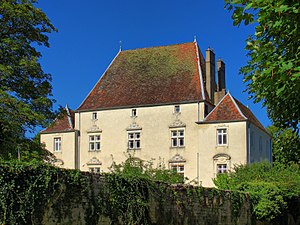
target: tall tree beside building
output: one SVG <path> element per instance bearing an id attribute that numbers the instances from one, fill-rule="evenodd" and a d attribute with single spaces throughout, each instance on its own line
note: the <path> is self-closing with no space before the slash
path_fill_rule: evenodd
<path id="1" fill-rule="evenodd" d="M 277 127 L 290 127 L 299 134 L 300 104 L 299 91 L 300 93 L 300 49 L 299 45 L 300 33 L 300 2 L 297 0 L 274 0 L 270 1 L 260 0 L 225 0 L 227 9 L 233 12 L 232 17 L 235 26 L 239 26 L 243 21 L 245 25 L 252 23 L 255 27 L 255 33 L 249 36 L 247 40 L 246 48 L 248 52 L 249 59 L 246 65 L 239 71 L 244 75 L 244 79 L 248 86 L 247 90 L 255 102 L 262 101 L 267 108 L 268 115 Z"/>
<path id="2" fill-rule="evenodd" d="M 47 17 L 40 9 L 36 7 L 37 0 L 1 0 L 0 3 L 0 156 L 6 158 L 10 153 L 13 157 L 17 157 L 17 146 L 25 148 L 24 143 L 28 146 L 28 141 L 25 136 L 25 132 L 32 130 L 37 126 L 44 126 L 53 115 L 52 108 L 53 101 L 52 97 L 51 75 L 44 72 L 39 62 L 41 55 L 36 46 L 44 46 L 49 47 L 48 34 L 56 30 Z"/>

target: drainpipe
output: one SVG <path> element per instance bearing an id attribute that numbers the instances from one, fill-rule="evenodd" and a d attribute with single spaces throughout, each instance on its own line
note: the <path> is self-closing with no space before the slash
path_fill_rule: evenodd
<path id="1" fill-rule="evenodd" d="M 199 187 L 200 185 L 200 164 L 199 166 L 200 160 L 200 155 L 198 151 L 197 156 L 197 182 Z"/>
<path id="2" fill-rule="evenodd" d="M 248 128 L 247 132 L 248 138 L 248 164 L 252 163 L 251 162 L 251 136 L 250 123 L 247 123 Z"/>

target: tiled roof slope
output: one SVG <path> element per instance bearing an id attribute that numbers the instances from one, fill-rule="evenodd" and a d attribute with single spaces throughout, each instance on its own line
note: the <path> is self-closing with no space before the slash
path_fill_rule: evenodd
<path id="1" fill-rule="evenodd" d="M 253 124 L 267 133 L 268 133 L 264 127 L 258 120 L 250 110 L 250 109 L 246 107 L 240 102 L 234 98 L 232 97 L 230 93 L 227 93 L 224 97 L 218 104 L 207 116 L 204 121 L 204 122 L 208 122 L 229 121 L 243 121 L 247 120 L 253 123 Z"/>
<path id="2" fill-rule="evenodd" d="M 199 101 L 204 100 L 206 93 L 201 87 L 200 75 L 197 55 L 198 47 L 196 42 L 166 46 L 136 49 L 134 50 L 120 51 L 111 64 L 78 109 L 79 110 L 89 110 L 105 108 L 110 108 L 131 106 L 148 105 L 185 102 L 190 101 Z M 202 74 L 205 72 L 204 68 L 205 64 L 203 56 L 199 50 L 200 65 Z"/>
<path id="3" fill-rule="evenodd" d="M 245 116 L 245 117 L 259 128 L 266 132 L 267 134 L 268 132 L 265 128 L 259 121 L 251 111 L 250 109 L 245 106 L 240 102 L 236 99 L 234 97 L 234 99 L 241 111 Z"/>
<path id="4" fill-rule="evenodd" d="M 72 131 L 74 130 L 74 126 L 73 128 L 75 114 L 74 111 L 71 110 L 66 108 L 55 120 L 52 125 L 51 125 L 41 132 L 42 133 L 50 133 L 61 132 Z"/>

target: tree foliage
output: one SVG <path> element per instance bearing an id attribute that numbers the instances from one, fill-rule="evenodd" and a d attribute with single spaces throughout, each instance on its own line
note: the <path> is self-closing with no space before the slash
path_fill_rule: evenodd
<path id="1" fill-rule="evenodd" d="M 51 75 L 44 72 L 39 61 L 41 55 L 36 46 L 44 46 L 49 47 L 48 34 L 56 30 L 47 17 L 42 11 L 35 6 L 37 0 L 1 0 L 0 5 L 0 148 L 2 157 L 7 157 L 13 150 L 16 157 L 16 147 L 18 144 L 21 148 L 25 148 L 22 143 L 26 142 L 25 132 L 32 130 L 37 126 L 45 126 L 49 120 L 53 115 L 52 108 L 53 100 L 51 96 L 52 87 L 50 83 L 51 79 Z"/>
<path id="2" fill-rule="evenodd" d="M 276 163 L 273 165 L 267 162 L 259 163 L 248 165 L 237 166 L 233 172 L 219 175 L 214 181 L 215 185 L 220 189 L 247 192 L 249 193 L 253 203 L 253 210 L 257 219 L 262 220 L 268 220 L 270 221 L 282 215 L 288 208 L 292 201 L 296 201 L 300 194 L 300 170 L 299 165 L 293 164 L 286 166 L 282 164 Z"/>
<path id="3" fill-rule="evenodd" d="M 299 92 L 300 88 L 300 47 L 299 43 L 300 37 L 300 6 L 299 0 L 225 0 L 227 10 L 233 10 L 232 18 L 235 26 L 239 26 L 243 21 L 245 25 L 252 23 L 255 27 L 255 34 L 249 36 L 247 40 L 246 49 L 248 52 L 249 59 L 246 65 L 239 71 L 244 75 L 244 79 L 248 86 L 247 90 L 255 102 L 262 101 L 267 108 L 268 115 L 277 127 L 290 127 L 299 132 L 300 104 Z"/>
<path id="4" fill-rule="evenodd" d="M 290 163 L 288 162 L 300 163 L 300 137 L 290 128 L 282 129 L 284 128 L 279 128 L 273 125 L 267 128 L 272 137 L 272 144 L 273 160 L 280 163 L 285 164 Z"/>

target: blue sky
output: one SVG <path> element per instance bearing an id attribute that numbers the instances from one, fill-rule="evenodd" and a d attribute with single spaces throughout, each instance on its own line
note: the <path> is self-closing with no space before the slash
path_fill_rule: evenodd
<path id="1" fill-rule="evenodd" d="M 214 49 L 217 58 L 223 59 L 226 64 L 226 84 L 231 94 L 251 109 L 264 126 L 271 125 L 266 113 L 266 109 L 259 104 L 253 104 L 252 100 L 248 100 L 248 94 L 242 91 L 246 88 L 242 75 L 238 75 L 239 68 L 246 64 L 245 41 L 248 35 L 254 32 L 253 27 L 243 27 L 237 28 L 232 25 L 231 14 L 224 9 L 224 2 L 220 0 L 209 1 L 197 0 L 159 0 L 144 1 L 130 0 L 101 1 L 97 0 L 40 0 L 37 6 L 44 11 L 59 31 L 50 35 L 50 48 L 41 48 L 42 56 L 41 62 L 45 72 L 52 74 L 53 95 L 57 102 L 55 106 L 68 104 L 73 109 L 78 108 L 81 103 L 98 80 L 118 51 L 121 42 L 124 50 L 138 48 L 192 42 L 195 35 L 200 48 L 203 53 L 209 47 Z"/>

